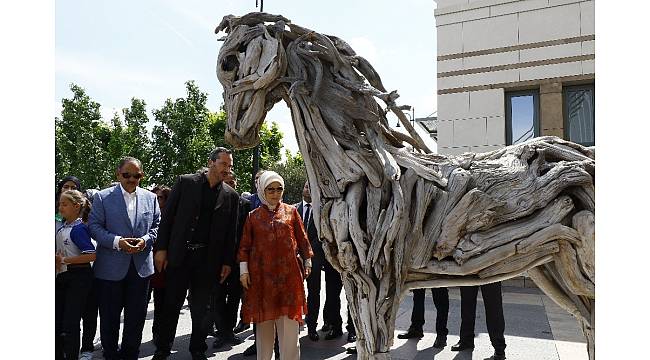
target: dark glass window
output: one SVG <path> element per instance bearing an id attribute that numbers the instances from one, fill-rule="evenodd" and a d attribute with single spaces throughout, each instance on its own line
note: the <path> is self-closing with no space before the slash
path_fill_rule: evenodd
<path id="1" fill-rule="evenodd" d="M 540 132 L 539 127 L 539 94 L 537 90 L 532 90 L 528 91 L 512 92 L 506 94 L 506 145 L 510 145 L 520 143 L 535 137 L 539 136 Z"/>
<path id="2" fill-rule="evenodd" d="M 594 85 L 587 85 L 585 86 L 573 86 L 564 88 L 564 100 L 565 138 L 573 142 L 581 144 L 585 146 L 591 146 L 595 145 L 595 135 L 594 124 L 595 120 L 594 103 Z"/>

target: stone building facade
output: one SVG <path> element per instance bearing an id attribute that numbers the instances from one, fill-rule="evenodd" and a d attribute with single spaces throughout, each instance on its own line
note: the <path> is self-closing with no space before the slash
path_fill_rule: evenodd
<path id="1" fill-rule="evenodd" d="M 554 135 L 587 145 L 594 145 L 595 23 L 594 1 L 566 0 L 438 0 L 435 12 L 437 32 L 438 153 L 456 154 L 468 151 L 477 152 L 489 151 L 536 136 Z"/>

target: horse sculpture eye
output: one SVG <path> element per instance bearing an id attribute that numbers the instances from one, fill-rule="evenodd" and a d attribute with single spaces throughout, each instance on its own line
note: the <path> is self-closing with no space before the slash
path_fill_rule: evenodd
<path id="1" fill-rule="evenodd" d="M 228 55 L 224 60 L 221 67 L 223 71 L 227 71 L 227 72 L 235 70 L 239 65 L 239 61 L 235 55 Z"/>

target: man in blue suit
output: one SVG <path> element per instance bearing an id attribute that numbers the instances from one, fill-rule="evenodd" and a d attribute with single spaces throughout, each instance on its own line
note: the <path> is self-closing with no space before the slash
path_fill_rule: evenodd
<path id="1" fill-rule="evenodd" d="M 138 356 L 147 309 L 147 294 L 150 276 L 154 273 L 152 250 L 153 245 L 156 240 L 160 218 L 160 210 L 155 194 L 138 186 L 143 175 L 141 161 L 132 157 L 125 157 L 120 162 L 117 169 L 118 185 L 102 190 L 95 195 L 88 225 L 92 236 L 97 242 L 96 260 L 94 264 L 100 317 L 100 334 L 105 359 L 136 360 Z M 124 324 L 121 347 L 118 352 L 118 342 L 121 310 L 124 309 Z"/>

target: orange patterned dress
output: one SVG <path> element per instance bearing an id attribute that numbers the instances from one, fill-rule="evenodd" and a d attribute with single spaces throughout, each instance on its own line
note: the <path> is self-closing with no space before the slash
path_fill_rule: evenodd
<path id="1" fill-rule="evenodd" d="M 270 320 L 274 320 L 284 315 L 302 324 L 303 318 L 307 311 L 306 299 L 303 286 L 303 277 L 298 263 L 297 252 L 304 259 L 312 258 L 313 253 L 304 229 L 302 221 L 295 207 L 291 205 L 280 203 L 275 211 L 271 211 L 266 205 L 262 205 L 250 213 L 245 223 L 238 253 L 238 262 L 248 262 L 250 285 L 245 294 L 242 309 L 242 321 L 250 323 L 258 323 Z"/>

